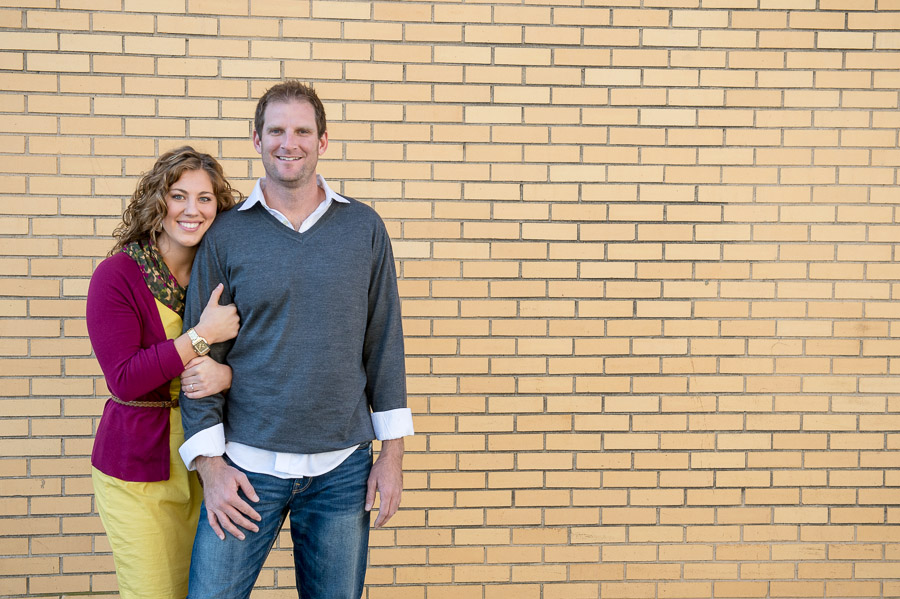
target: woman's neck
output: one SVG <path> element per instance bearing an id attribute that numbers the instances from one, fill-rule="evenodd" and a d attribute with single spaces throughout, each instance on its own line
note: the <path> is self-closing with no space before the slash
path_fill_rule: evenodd
<path id="1" fill-rule="evenodd" d="M 171 273 L 182 287 L 187 287 L 190 279 L 192 265 L 197 249 L 196 247 L 189 248 L 169 243 L 162 242 L 157 244 L 157 248 L 165 263 Z"/>

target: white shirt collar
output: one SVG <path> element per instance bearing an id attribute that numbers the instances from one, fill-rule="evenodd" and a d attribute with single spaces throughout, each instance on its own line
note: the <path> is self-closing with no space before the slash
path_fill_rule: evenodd
<path id="1" fill-rule="evenodd" d="M 325 199 L 301 225 L 298 230 L 301 233 L 309 229 L 328 209 L 333 201 L 344 203 L 350 203 L 347 199 L 333 191 L 321 175 L 317 173 L 317 185 L 325 191 Z M 285 225 L 294 228 L 288 219 L 281 213 L 277 210 L 268 206 L 264 195 L 262 189 L 261 183 L 262 179 L 258 179 L 250 195 L 236 208 L 240 211 L 248 210 L 259 202 L 268 212 Z"/>
<path id="2" fill-rule="evenodd" d="M 258 179 L 254 188 L 249 196 L 238 207 L 239 211 L 247 210 L 257 203 L 261 203 L 264 207 L 269 208 L 261 188 L 261 183 L 262 179 Z M 342 203 L 349 203 L 349 201 L 333 191 L 321 175 L 317 173 L 317 185 L 324 190 L 326 195 L 325 202 L 330 202 L 332 199 Z"/>

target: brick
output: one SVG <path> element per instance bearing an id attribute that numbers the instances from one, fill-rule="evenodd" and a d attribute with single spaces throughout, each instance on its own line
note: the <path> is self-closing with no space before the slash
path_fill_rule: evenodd
<path id="1" fill-rule="evenodd" d="M 666 596 L 888 596 L 896 585 L 871 586 L 894 555 L 893 450 L 900 448 L 891 375 L 897 370 L 895 334 L 894 196 L 897 66 L 896 2 L 744 0 L 661 0 L 513 5 L 298 3 L 276 11 L 263 2 L 165 1 L 151 11 L 138 3 L 31 0 L 0 15 L 21 46 L 2 55 L 8 158 L 0 184 L 0 267 L 7 299 L 0 302 L 0 371 L 4 376 L 0 416 L 7 481 L 27 496 L 0 499 L 11 556 L 48 554 L 68 573 L 3 576 L 5 594 L 115 591 L 108 546 L 89 503 L 85 469 L 104 384 L 85 335 L 83 298 L 92 266 L 104 255 L 135 177 L 185 134 L 220 156 L 242 191 L 261 168 L 244 138 L 256 96 L 282 75 L 318 81 L 332 121 L 332 158 L 322 164 L 345 192 L 371 203 L 387 222 L 401 273 L 411 401 L 420 434 L 408 442 L 407 496 L 395 528 L 372 537 L 384 563 L 369 569 L 369 595 L 388 598 L 393 583 L 411 597 Z M 285 535 L 259 583 L 270 589 L 290 578 Z M 65 477 L 66 497 L 52 496 L 35 482 L 40 477 Z M 23 515 L 41 535 L 23 546 Z M 75 515 L 37 519 L 39 512 Z"/>

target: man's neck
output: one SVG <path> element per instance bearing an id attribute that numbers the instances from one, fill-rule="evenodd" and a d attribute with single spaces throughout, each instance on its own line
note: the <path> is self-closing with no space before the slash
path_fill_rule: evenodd
<path id="1" fill-rule="evenodd" d="M 302 222 L 325 200 L 325 191 L 317 185 L 317 176 L 312 176 L 309 181 L 295 188 L 289 188 L 265 178 L 261 180 L 261 190 L 268 206 L 280 212 L 291 222 L 295 229 L 299 229 Z"/>

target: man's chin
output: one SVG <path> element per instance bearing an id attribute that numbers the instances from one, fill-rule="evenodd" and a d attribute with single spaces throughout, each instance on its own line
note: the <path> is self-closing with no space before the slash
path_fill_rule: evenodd
<path id="1" fill-rule="evenodd" d="M 295 175 L 285 175 L 281 173 L 274 173 L 276 174 L 266 172 L 267 180 L 282 187 L 290 189 L 294 189 L 303 187 L 309 181 L 309 177 L 293 174 Z"/>

